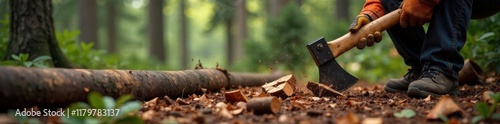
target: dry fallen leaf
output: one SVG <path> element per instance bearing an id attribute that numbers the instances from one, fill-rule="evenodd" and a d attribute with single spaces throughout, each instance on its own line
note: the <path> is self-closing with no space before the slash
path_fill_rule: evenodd
<path id="1" fill-rule="evenodd" d="M 464 110 L 461 109 L 448 95 L 443 95 L 445 96 L 442 96 L 431 111 L 427 114 L 426 119 L 431 120 L 439 119 L 439 115 L 449 116 L 450 115 L 457 112 L 462 115 L 465 114 Z"/>
<path id="2" fill-rule="evenodd" d="M 217 108 L 227 108 L 228 105 L 222 102 L 218 102 L 215 106 Z"/>
<path id="3" fill-rule="evenodd" d="M 211 101 L 205 96 L 207 95 L 204 94 L 198 98 L 195 98 L 192 100 L 202 102 L 203 103 Z"/>
<path id="4" fill-rule="evenodd" d="M 329 107 L 334 108 L 338 105 L 335 103 L 332 104 L 329 104 Z"/>
<path id="5" fill-rule="evenodd" d="M 144 120 L 152 120 L 156 114 L 157 113 L 153 110 L 149 110 L 145 112 L 141 115 L 141 118 Z"/>
<path id="6" fill-rule="evenodd" d="M 491 91 L 485 91 L 484 93 L 483 91 L 482 97 L 483 101 L 484 101 L 490 104 L 493 104 L 493 100 L 494 101 L 490 96 L 490 94 L 495 94 Z"/>
<path id="7" fill-rule="evenodd" d="M 232 114 L 225 108 L 221 108 L 220 115 L 226 118 L 231 119 L 234 117 L 233 114 Z"/>
<path id="8" fill-rule="evenodd" d="M 239 109 L 231 110 L 230 112 L 231 114 L 236 115 L 242 113 L 244 109 L 240 108 Z"/>
<path id="9" fill-rule="evenodd" d="M 339 117 L 335 119 L 337 124 L 359 124 L 360 122 L 360 121 L 359 117 L 350 112 L 350 113 L 347 114 L 347 115 Z"/>
<path id="10" fill-rule="evenodd" d="M 383 124 L 383 118 L 382 117 L 378 117 L 376 118 L 365 118 L 362 122 L 361 124 Z"/>

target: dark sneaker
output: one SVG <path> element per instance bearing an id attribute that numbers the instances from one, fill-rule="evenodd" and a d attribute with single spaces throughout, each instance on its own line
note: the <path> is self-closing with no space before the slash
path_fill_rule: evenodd
<path id="1" fill-rule="evenodd" d="M 409 84 L 414 81 L 418 79 L 420 77 L 421 69 L 408 69 L 408 72 L 402 77 L 404 78 L 396 79 L 392 79 L 388 80 L 384 88 L 385 91 L 388 92 L 402 92 L 406 93 L 408 89 Z"/>
<path id="2" fill-rule="evenodd" d="M 414 81 L 410 84 L 407 92 L 408 96 L 416 98 L 424 98 L 430 95 L 437 97 L 447 94 L 455 95 L 459 93 L 459 84 L 457 80 L 449 77 L 437 70 L 433 69 L 425 69 L 422 73 L 421 77 L 417 80 Z"/>

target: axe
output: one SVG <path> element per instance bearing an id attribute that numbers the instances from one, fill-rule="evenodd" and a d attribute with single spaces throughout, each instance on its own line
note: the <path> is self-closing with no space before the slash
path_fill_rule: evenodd
<path id="1" fill-rule="evenodd" d="M 347 89 L 359 81 L 357 78 L 350 74 L 339 65 L 335 59 L 337 57 L 356 46 L 359 39 L 367 35 L 376 31 L 383 31 L 399 23 L 401 9 L 397 9 L 365 25 L 359 30 L 355 33 L 348 33 L 339 38 L 328 42 L 322 37 L 312 42 L 307 45 L 308 50 L 319 69 L 319 82 L 326 85 L 330 86 L 334 89 L 341 92 Z"/>

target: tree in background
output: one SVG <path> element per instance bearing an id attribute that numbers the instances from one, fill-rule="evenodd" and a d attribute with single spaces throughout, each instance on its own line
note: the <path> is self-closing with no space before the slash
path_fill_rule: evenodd
<path id="1" fill-rule="evenodd" d="M 166 59 L 166 53 L 164 43 L 164 31 L 163 26 L 164 28 L 163 19 L 163 11 L 164 1 L 162 0 L 149 0 L 148 11 L 148 30 L 150 43 L 149 46 L 149 55 L 150 55 L 155 59 L 163 63 Z"/>
<path id="2" fill-rule="evenodd" d="M 181 59 L 182 68 L 184 69 L 188 69 L 188 61 L 189 55 L 188 50 L 189 52 L 187 34 L 188 33 L 187 22 L 188 24 L 187 19 L 185 14 L 186 6 L 185 0 L 180 0 L 180 20 L 181 26 L 180 24 L 181 34 L 181 53 L 182 61 Z"/>
<path id="3" fill-rule="evenodd" d="M 351 0 L 335 0 L 335 9 L 336 7 L 335 12 L 336 16 L 335 16 L 337 20 L 346 21 L 349 19 L 350 19 L 349 16 L 349 1 Z"/>
<path id="4" fill-rule="evenodd" d="M 107 42 L 107 49 L 108 53 L 116 53 L 116 25 L 117 21 L 116 20 L 117 12 L 116 8 L 117 4 L 121 1 L 115 0 L 107 0 L 106 6 L 107 5 L 106 11 L 107 18 L 106 22 L 107 28 L 108 41 Z"/>
<path id="5" fill-rule="evenodd" d="M 54 27 L 52 15 L 52 0 L 40 0 L 32 1 L 28 2 L 19 0 L 11 0 L 10 3 L 11 12 L 10 21 L 10 39 L 8 44 L 7 53 L 5 56 L 5 60 L 12 59 L 10 55 L 29 54 L 28 60 L 33 60 L 38 57 L 43 56 L 47 56 L 51 57 L 52 61 L 50 64 L 55 67 L 72 68 L 72 65 L 67 59 L 62 52 L 55 37 Z"/>
<path id="6" fill-rule="evenodd" d="M 226 60 L 226 64 L 228 67 L 232 65 L 235 56 L 234 52 L 235 50 L 233 43 L 234 43 L 233 34 L 231 33 L 233 24 L 233 22 L 235 7 L 234 0 L 215 0 L 215 12 L 210 21 L 210 27 L 208 31 L 212 31 L 216 26 L 220 25 L 224 25 L 226 38 L 226 46 L 227 50 L 226 55 L 227 56 Z"/>
<path id="7" fill-rule="evenodd" d="M 247 17 L 246 0 L 236 0 L 235 3 L 235 22 L 236 26 L 234 29 L 235 33 L 235 42 L 233 46 L 234 48 L 234 59 L 238 60 L 242 58 L 244 56 L 244 52 L 243 43 L 245 41 L 247 37 Z"/>
<path id="8" fill-rule="evenodd" d="M 276 63 L 284 63 L 285 68 L 291 70 L 298 71 L 300 72 L 305 70 L 304 64 L 304 60 L 303 56 L 308 54 L 305 47 L 306 42 L 303 37 L 307 34 L 307 20 L 304 18 L 305 16 L 300 10 L 295 2 L 288 2 L 288 4 L 279 12 L 277 16 L 271 19 L 268 24 L 266 32 L 266 36 L 274 52 L 270 54 L 277 55 L 273 58 Z"/>
<path id="9" fill-rule="evenodd" d="M 93 42 L 94 44 L 93 48 L 95 49 L 99 48 L 99 44 L 97 34 L 98 30 L 97 29 L 97 7 L 96 0 L 78 0 L 78 10 L 79 20 L 78 24 L 80 31 L 79 41 L 83 41 L 89 43 L 89 42 Z"/>

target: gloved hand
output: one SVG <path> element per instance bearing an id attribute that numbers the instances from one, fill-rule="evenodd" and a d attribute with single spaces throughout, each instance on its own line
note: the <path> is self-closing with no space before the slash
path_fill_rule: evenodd
<path id="1" fill-rule="evenodd" d="M 375 33 L 369 34 L 365 37 L 363 37 L 360 39 L 359 40 L 356 47 L 361 50 L 365 48 L 365 46 L 369 46 L 369 47 L 374 45 L 374 43 L 377 43 L 381 41 L 382 40 L 382 36 L 380 32 L 378 31 L 373 32 Z M 349 28 L 349 30 L 351 33 L 355 33 L 363 26 L 371 22 L 372 20 L 372 18 L 367 14 L 360 14 L 354 19 Z"/>
<path id="2" fill-rule="evenodd" d="M 403 4 L 402 5 L 402 12 L 400 18 L 400 23 L 401 27 L 406 28 L 408 25 L 412 27 L 418 26 L 422 26 L 425 23 L 429 22 L 431 19 L 433 12 L 433 8 L 438 4 L 440 0 L 405 0 Z"/>

